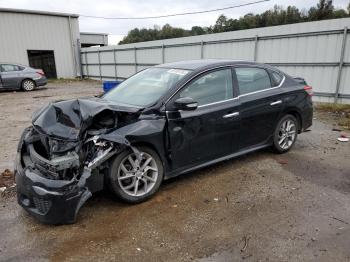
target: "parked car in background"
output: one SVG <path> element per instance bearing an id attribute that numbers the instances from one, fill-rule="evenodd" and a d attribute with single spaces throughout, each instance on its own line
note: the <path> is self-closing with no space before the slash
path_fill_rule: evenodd
<path id="1" fill-rule="evenodd" d="M 21 89 L 25 91 L 33 91 L 36 87 L 43 86 L 47 84 L 47 79 L 42 69 L 36 69 L 22 65 L 17 64 L 3 63 L 0 62 L 0 90 L 5 89 Z"/>
<path id="2" fill-rule="evenodd" d="M 313 113 L 312 88 L 271 66 L 250 62 L 223 60 L 197 60 L 165 64 L 146 69 L 125 80 L 117 87 L 99 98 L 88 98 L 54 102 L 44 107 L 33 115 L 32 126 L 25 130 L 19 143 L 15 170 L 17 187 L 18 202 L 26 210 L 41 221 L 52 224 L 73 223 L 80 208 L 93 193 L 103 189 L 105 184 L 121 199 L 130 203 L 137 203 L 145 200 L 155 194 L 163 180 L 206 166 L 263 148 L 272 147 L 278 153 L 285 153 L 291 149 L 299 134 L 311 126 Z"/>

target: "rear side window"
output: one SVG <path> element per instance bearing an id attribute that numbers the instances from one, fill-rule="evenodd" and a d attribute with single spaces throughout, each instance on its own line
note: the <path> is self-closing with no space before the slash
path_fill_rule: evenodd
<path id="1" fill-rule="evenodd" d="M 274 86 L 279 86 L 281 83 L 283 79 L 283 75 L 275 71 L 270 71 L 270 74 L 273 87 Z"/>
<path id="2" fill-rule="evenodd" d="M 232 77 L 231 69 L 223 69 L 208 73 L 198 78 L 192 82 L 180 93 L 180 97 L 190 97 L 197 102 L 199 106 L 213 103 L 233 98 L 233 94 Z"/>
<path id="3" fill-rule="evenodd" d="M 1 67 L 1 71 L 4 72 L 19 71 L 21 70 L 19 66 L 15 65 L 7 64 L 2 64 Z"/>
<path id="4" fill-rule="evenodd" d="M 237 77 L 239 88 L 240 95 L 254 92 L 259 91 L 270 88 L 272 87 L 271 82 L 269 75 L 265 69 L 259 68 L 247 67 L 243 67 L 241 68 L 237 68 L 235 69 Z"/>

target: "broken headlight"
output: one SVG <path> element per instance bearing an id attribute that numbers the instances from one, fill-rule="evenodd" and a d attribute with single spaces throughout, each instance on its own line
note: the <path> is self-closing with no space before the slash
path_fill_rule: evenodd
<path id="1" fill-rule="evenodd" d="M 64 141 L 66 140 L 51 139 L 50 137 L 49 141 L 49 145 L 50 153 L 53 154 L 61 153 L 74 149 L 78 144 L 78 142 Z"/>

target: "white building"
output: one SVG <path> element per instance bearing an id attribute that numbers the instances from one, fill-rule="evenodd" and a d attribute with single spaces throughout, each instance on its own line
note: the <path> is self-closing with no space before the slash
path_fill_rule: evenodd
<path id="1" fill-rule="evenodd" d="M 38 11 L 13 9 L 0 8 L 0 62 L 17 63 L 43 69 L 48 77 L 67 78 L 72 78 L 80 75 L 80 37 L 78 15 L 74 14 L 58 13 Z"/>

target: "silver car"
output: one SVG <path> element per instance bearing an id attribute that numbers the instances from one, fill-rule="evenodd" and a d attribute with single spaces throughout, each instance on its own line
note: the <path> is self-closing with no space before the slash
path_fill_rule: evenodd
<path id="1" fill-rule="evenodd" d="M 36 87 L 43 86 L 47 84 L 47 79 L 44 72 L 40 69 L 36 69 L 22 65 L 18 64 L 2 63 L 0 61 L 0 90 L 5 89 L 21 89 L 25 91 L 33 91 Z"/>

